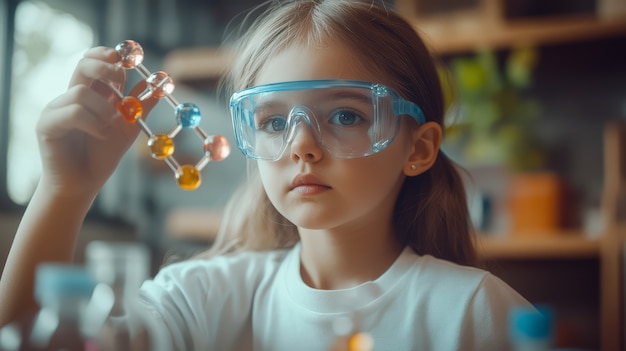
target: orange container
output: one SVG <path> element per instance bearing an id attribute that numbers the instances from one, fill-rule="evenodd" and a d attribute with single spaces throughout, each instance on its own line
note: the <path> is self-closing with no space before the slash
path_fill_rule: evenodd
<path id="1" fill-rule="evenodd" d="M 507 211 L 509 218 L 510 230 L 512 234 L 521 235 L 550 235 L 558 232 L 562 225 L 562 202 L 563 188 L 561 178 L 556 174 L 552 172 L 540 172 L 536 173 L 525 173 L 513 175 L 510 180 L 507 199 Z"/>

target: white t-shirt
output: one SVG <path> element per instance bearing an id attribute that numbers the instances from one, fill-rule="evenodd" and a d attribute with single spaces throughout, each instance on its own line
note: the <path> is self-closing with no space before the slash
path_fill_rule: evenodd
<path id="1" fill-rule="evenodd" d="M 247 350 L 272 351 L 328 351 L 336 337 L 333 331 L 333 322 L 350 317 L 356 320 L 361 330 L 370 334 L 374 340 L 374 349 L 383 351 L 424 350 L 444 351 L 449 350 L 510 350 L 507 337 L 507 315 L 510 307 L 522 305 L 531 306 L 528 302 L 500 279 L 483 270 L 462 266 L 430 256 L 420 256 L 407 247 L 390 268 L 375 281 L 367 282 L 353 288 L 338 290 L 318 290 L 305 285 L 300 274 L 300 244 L 291 249 L 262 252 L 250 252 L 204 260 L 191 260 L 173 264 L 162 269 L 152 281 L 145 282 L 140 291 L 141 302 L 148 308 L 156 325 L 165 333 L 169 333 L 176 350 L 242 351 Z"/>

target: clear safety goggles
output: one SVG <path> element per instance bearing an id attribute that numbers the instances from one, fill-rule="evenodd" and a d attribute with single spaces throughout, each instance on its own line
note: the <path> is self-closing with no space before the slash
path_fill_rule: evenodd
<path id="1" fill-rule="evenodd" d="M 237 146 L 247 158 L 262 160 L 279 160 L 296 134 L 299 126 L 308 127 L 322 146 L 335 158 L 355 158 L 371 155 L 384 149 L 394 140 L 399 128 L 401 115 L 410 115 L 421 125 L 425 120 L 423 112 L 419 106 L 400 97 L 394 90 L 381 84 L 368 82 L 345 80 L 307 80 L 276 83 L 252 87 L 232 94 L 230 106 Z"/>

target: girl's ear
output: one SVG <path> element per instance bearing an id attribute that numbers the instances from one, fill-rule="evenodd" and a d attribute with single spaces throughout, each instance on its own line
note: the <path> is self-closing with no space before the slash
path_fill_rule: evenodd
<path id="1" fill-rule="evenodd" d="M 403 173 L 407 176 L 416 176 L 428 170 L 433 165 L 436 160 L 443 134 L 441 126 L 437 123 L 433 122 L 428 122 L 416 128 L 413 128 L 411 135 L 411 151 L 408 159 L 403 169 Z"/>

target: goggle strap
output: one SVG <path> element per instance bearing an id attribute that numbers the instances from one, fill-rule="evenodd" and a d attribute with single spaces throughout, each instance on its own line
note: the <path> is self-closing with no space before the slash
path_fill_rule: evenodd
<path id="1" fill-rule="evenodd" d="M 396 99 L 393 103 L 393 110 L 394 114 L 399 115 L 409 115 L 413 117 L 420 125 L 425 123 L 425 117 L 423 112 L 419 106 L 412 102 L 401 99 Z"/>

